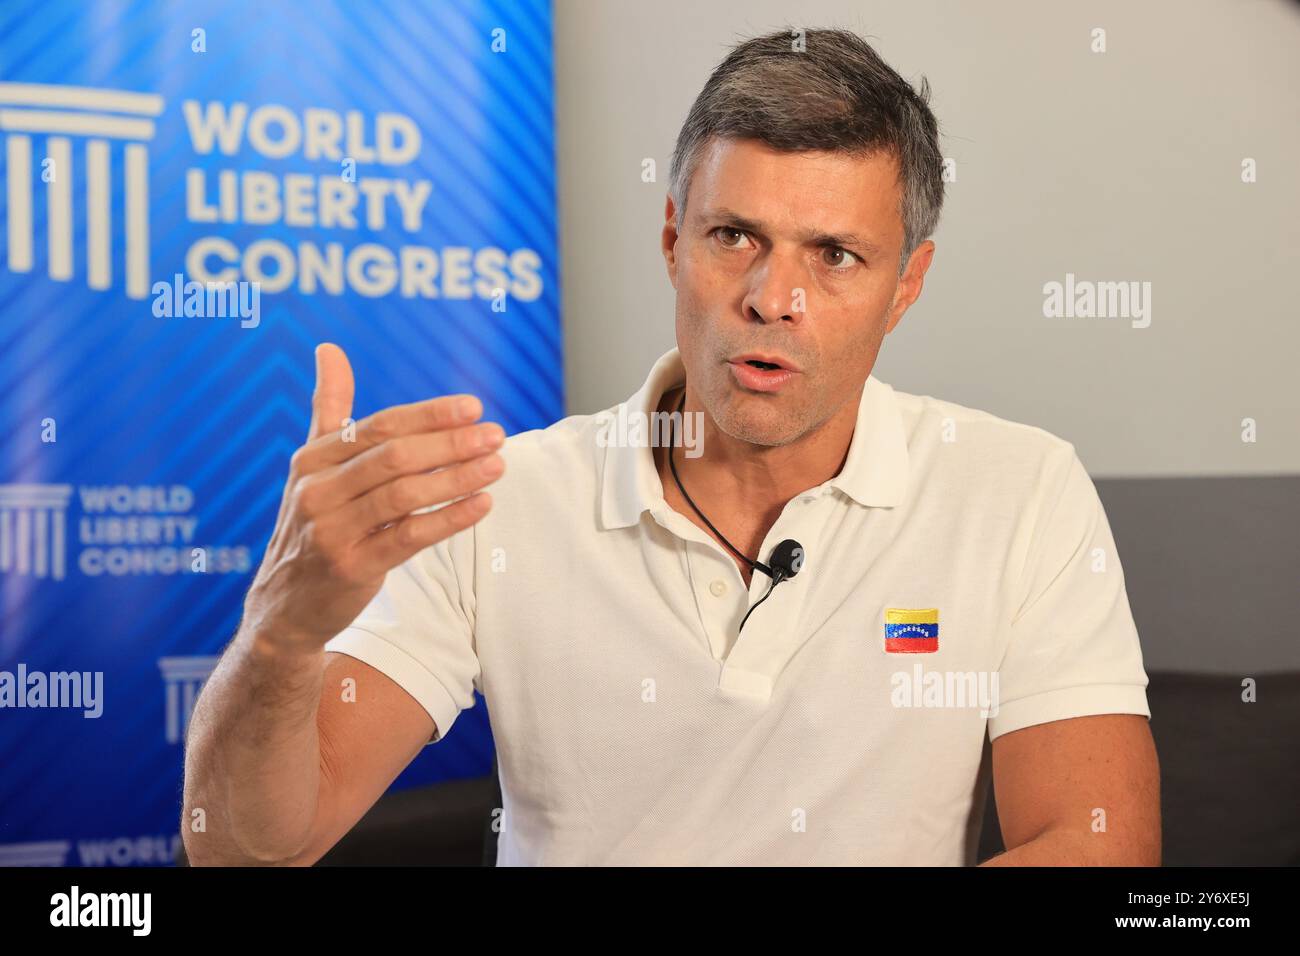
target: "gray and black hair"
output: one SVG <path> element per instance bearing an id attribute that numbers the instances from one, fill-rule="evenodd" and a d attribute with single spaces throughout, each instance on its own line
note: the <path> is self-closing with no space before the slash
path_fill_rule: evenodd
<path id="1" fill-rule="evenodd" d="M 932 235 L 938 223 L 944 195 L 943 171 L 936 119 L 929 106 L 930 86 L 923 76 L 917 91 L 858 36 L 842 29 L 787 29 L 747 40 L 735 46 L 710 77 L 695 101 L 678 136 L 671 163 L 670 186 L 679 230 L 686 210 L 688 188 L 706 147 L 716 137 L 757 140 L 778 151 L 825 150 L 868 156 L 881 151 L 894 156 L 900 167 L 904 240 L 899 267 L 900 275 L 915 248 Z M 795 51 L 795 40 L 802 31 L 803 50 Z"/>

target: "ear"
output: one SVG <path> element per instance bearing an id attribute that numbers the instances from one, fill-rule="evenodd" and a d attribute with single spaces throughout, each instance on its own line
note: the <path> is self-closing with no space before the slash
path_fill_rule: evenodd
<path id="1" fill-rule="evenodd" d="M 675 246 L 679 236 L 676 221 L 676 207 L 670 192 L 666 198 L 665 221 L 661 237 L 661 250 L 664 256 L 670 281 L 675 289 L 677 284 L 677 261 L 675 253 Z"/>
<path id="2" fill-rule="evenodd" d="M 912 254 L 896 288 L 894 298 L 889 310 L 885 334 L 889 334 L 897 327 L 906 311 L 920 296 L 923 286 L 924 277 L 932 261 L 936 246 L 932 240 L 926 240 L 917 247 Z"/>

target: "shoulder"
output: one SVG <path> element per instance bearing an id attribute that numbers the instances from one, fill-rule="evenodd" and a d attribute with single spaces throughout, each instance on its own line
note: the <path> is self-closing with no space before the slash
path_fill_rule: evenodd
<path id="1" fill-rule="evenodd" d="M 598 439 L 604 419 L 616 409 L 608 409 L 592 414 L 583 414 L 567 416 L 544 428 L 534 428 L 508 436 L 501 452 L 509 464 L 527 470 L 545 465 L 551 468 L 586 469 L 599 462 L 595 453 L 601 448 Z"/>
<path id="2" fill-rule="evenodd" d="M 1034 424 L 1004 418 L 987 411 L 929 395 L 915 394 L 892 389 L 913 467 L 932 484 L 966 495 L 1013 496 L 1022 500 L 1044 494 L 1061 485 L 1075 468 L 1082 470 L 1074 444 L 1065 438 Z"/>
<path id="3" fill-rule="evenodd" d="M 1073 452 L 1073 445 L 1066 439 L 1038 426 L 997 416 L 989 412 L 929 395 L 915 394 L 892 389 L 910 445 L 912 438 L 922 442 L 938 433 L 939 438 L 954 444 L 964 438 L 970 438 L 982 444 L 1003 449 L 1015 449 L 1030 453 L 1060 454 Z"/>
<path id="4" fill-rule="evenodd" d="M 488 489 L 501 503 L 515 502 L 533 504 L 544 498 L 553 504 L 574 501 L 594 493 L 603 464 L 605 450 L 600 441 L 602 415 L 609 415 L 610 409 L 599 413 L 568 416 L 546 427 L 531 429 L 508 436 L 500 452 L 507 466 L 503 477 Z"/>

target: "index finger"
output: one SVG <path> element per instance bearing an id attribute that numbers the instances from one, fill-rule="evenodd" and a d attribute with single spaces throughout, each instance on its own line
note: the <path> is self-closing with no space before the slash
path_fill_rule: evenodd
<path id="1" fill-rule="evenodd" d="M 318 446 L 307 454 L 313 470 L 343 462 L 390 439 L 421 432 L 430 432 L 459 427 L 475 422 L 483 413 L 482 402 L 471 394 L 454 394 L 385 408 L 357 422 L 353 432 L 336 432 L 324 435 L 309 444 Z"/>

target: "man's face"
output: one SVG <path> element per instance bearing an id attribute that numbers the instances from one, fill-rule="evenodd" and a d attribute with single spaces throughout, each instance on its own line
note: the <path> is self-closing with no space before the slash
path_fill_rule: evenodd
<path id="1" fill-rule="evenodd" d="M 662 246 L 676 293 L 676 337 L 690 386 L 723 433 L 757 445 L 788 445 L 820 427 L 839 411 L 855 416 L 862 385 L 873 367 L 884 335 L 893 329 L 919 293 L 934 245 L 926 241 L 913 255 L 902 282 L 897 269 L 904 238 L 897 164 L 890 155 L 864 157 L 820 151 L 793 153 L 776 151 L 755 140 L 714 139 L 703 155 L 689 187 L 684 222 L 678 231 L 672 199 L 668 200 Z M 782 365 L 787 371 L 761 371 L 743 360 L 756 355 Z"/>

